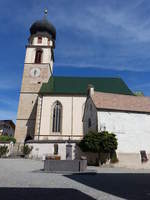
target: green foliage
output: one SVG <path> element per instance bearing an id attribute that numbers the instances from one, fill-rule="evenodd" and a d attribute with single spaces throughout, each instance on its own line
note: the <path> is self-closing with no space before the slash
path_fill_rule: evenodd
<path id="1" fill-rule="evenodd" d="M 31 145 L 31 147 L 27 145 L 24 145 L 22 151 L 24 155 L 29 155 L 33 148 Z"/>
<path id="2" fill-rule="evenodd" d="M 87 152 L 102 153 L 109 153 L 114 152 L 117 148 L 118 145 L 117 140 L 115 134 L 107 132 L 108 131 L 104 131 L 102 132 L 90 132 L 84 136 L 84 138 L 80 141 L 79 146 L 83 152 Z"/>
<path id="3" fill-rule="evenodd" d="M 116 137 L 116 135 L 112 133 L 106 132 L 108 131 L 105 131 L 101 132 L 90 132 L 84 136 L 84 138 L 80 141 L 79 146 L 83 152 L 89 152 L 98 153 L 99 155 L 99 163 L 101 164 L 105 163 L 109 160 L 111 159 L 113 163 L 117 160 L 117 155 L 114 153 L 117 148 L 118 144 Z M 115 157 L 116 155 L 116 159 Z"/>
<path id="4" fill-rule="evenodd" d="M 0 141 L 5 142 L 11 142 L 11 140 L 14 144 L 16 141 L 16 139 L 15 138 L 11 136 L 7 136 L 1 135 L 0 137 Z"/>
<path id="5" fill-rule="evenodd" d="M 117 157 L 116 151 L 115 151 L 111 153 L 110 157 L 110 161 L 111 163 L 115 163 L 119 162 L 119 161 Z"/>
<path id="6" fill-rule="evenodd" d="M 0 146 L 0 157 L 1 157 L 7 154 L 9 150 L 8 151 L 8 146 Z"/>
<path id="7" fill-rule="evenodd" d="M 89 133 L 85 135 L 83 139 L 80 141 L 79 146 L 83 152 L 91 152 L 95 153 L 100 152 L 100 148 L 99 141 L 100 136 L 99 133 L 95 132 L 89 132 Z"/>

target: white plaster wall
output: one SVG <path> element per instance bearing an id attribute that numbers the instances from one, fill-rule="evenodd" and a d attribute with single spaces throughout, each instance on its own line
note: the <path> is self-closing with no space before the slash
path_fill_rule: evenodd
<path id="1" fill-rule="evenodd" d="M 30 152 L 30 157 L 35 158 L 42 158 L 43 156 L 50 155 L 54 155 L 54 143 L 31 143 L 27 145 L 34 147 L 33 148 L 31 154 Z M 59 143 L 58 146 L 58 155 L 61 156 L 61 160 L 66 160 L 66 147 L 67 143 Z M 76 152 L 75 151 L 76 144 L 75 143 L 71 143 L 72 147 L 72 159 L 75 159 Z"/>
<path id="2" fill-rule="evenodd" d="M 42 111 L 40 129 L 40 135 L 47 135 L 54 134 L 52 131 L 52 114 L 53 106 L 56 101 L 59 101 L 62 105 L 62 130 L 61 134 L 70 136 L 73 135 L 83 135 L 83 126 L 82 122 L 83 112 L 83 106 L 85 102 L 86 97 L 62 96 L 44 96 L 43 98 L 42 107 Z"/>
<path id="3" fill-rule="evenodd" d="M 50 40 L 48 44 L 48 38 L 46 37 L 42 37 L 42 43 L 38 43 L 38 37 L 34 37 L 32 43 L 32 45 L 37 45 L 42 46 L 40 45 L 47 46 L 49 44 L 51 47 L 52 45 L 52 41 Z"/>
<path id="4" fill-rule="evenodd" d="M 34 63 L 35 60 L 36 48 L 32 47 L 34 48 L 28 47 L 26 49 L 25 63 Z M 51 49 L 49 48 L 42 48 L 43 51 L 42 56 L 42 63 L 50 63 L 51 59 Z"/>
<path id="5" fill-rule="evenodd" d="M 99 111 L 98 114 L 98 127 L 99 131 L 104 125 L 106 128 L 106 130 L 114 133 L 117 135 L 118 143 L 118 152 L 121 153 L 139 153 L 140 150 L 145 150 L 150 153 L 150 115 L 148 114 L 141 114 L 122 112 L 109 112 Z"/>
<path id="6" fill-rule="evenodd" d="M 40 131 L 40 135 L 46 135 L 53 134 L 52 131 L 52 114 L 53 106 L 56 101 L 60 101 L 60 104 L 61 102 L 63 108 L 62 113 L 62 133 L 60 134 L 64 134 L 66 135 L 71 133 L 71 114 L 72 106 L 71 102 L 72 98 L 71 97 L 65 98 L 67 97 L 48 96 L 44 96 L 46 97 L 43 97 L 42 107 L 41 124 Z"/>
<path id="7" fill-rule="evenodd" d="M 43 52 L 42 56 L 43 54 L 42 63 L 49 63 L 51 59 L 51 49 L 50 48 L 46 48 L 44 49 L 43 47 Z"/>
<path id="8" fill-rule="evenodd" d="M 84 97 L 72 97 L 73 109 L 73 135 L 82 135 L 83 133 L 83 125 L 82 121 L 84 110 L 84 106 L 86 98 Z"/>

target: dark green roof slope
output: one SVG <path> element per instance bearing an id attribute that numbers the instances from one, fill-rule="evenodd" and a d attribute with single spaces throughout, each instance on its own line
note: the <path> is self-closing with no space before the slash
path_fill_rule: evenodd
<path id="1" fill-rule="evenodd" d="M 131 91 L 122 79 L 118 78 L 108 78 L 86 77 L 54 77 L 54 76 L 49 79 L 48 83 L 43 83 L 42 87 L 41 88 L 40 93 L 45 94 L 77 94 L 86 95 L 87 93 L 87 88 L 89 84 L 92 84 L 94 87 L 96 91 L 111 93 L 123 94 L 128 95 L 133 95 L 132 91 Z"/>

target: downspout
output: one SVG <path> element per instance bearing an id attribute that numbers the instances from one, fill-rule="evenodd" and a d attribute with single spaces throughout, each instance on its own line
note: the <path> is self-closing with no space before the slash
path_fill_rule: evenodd
<path id="1" fill-rule="evenodd" d="M 71 138 L 73 134 L 73 95 L 72 97 L 72 109 L 71 114 L 72 112 L 71 119 Z"/>
<path id="2" fill-rule="evenodd" d="M 40 136 L 41 120 L 41 116 L 42 110 L 43 101 L 43 97 L 44 96 L 40 97 L 40 111 L 39 116 L 40 114 L 39 119 L 39 123 L 38 136 L 38 141 Z"/>

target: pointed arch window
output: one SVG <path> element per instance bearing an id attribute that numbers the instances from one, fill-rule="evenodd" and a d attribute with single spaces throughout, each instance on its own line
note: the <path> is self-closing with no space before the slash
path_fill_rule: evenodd
<path id="1" fill-rule="evenodd" d="M 62 115 L 62 106 L 60 102 L 58 101 L 56 101 L 55 105 L 54 103 L 53 112 L 53 121 L 52 128 L 52 132 L 61 132 L 61 123 L 62 119 L 61 121 Z"/>
<path id="2" fill-rule="evenodd" d="M 43 50 L 40 49 L 36 50 L 35 61 L 35 63 L 41 63 L 42 57 L 42 51 Z"/>

